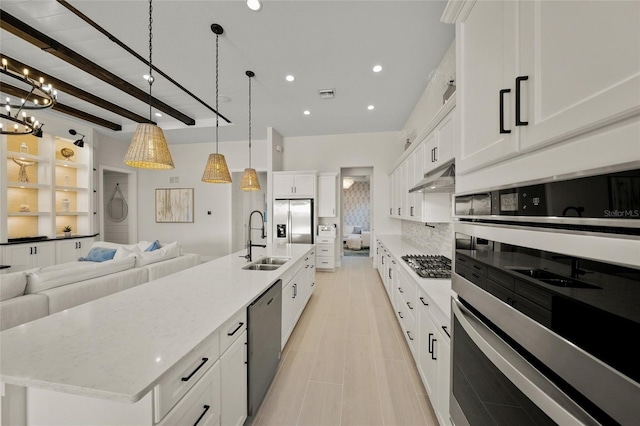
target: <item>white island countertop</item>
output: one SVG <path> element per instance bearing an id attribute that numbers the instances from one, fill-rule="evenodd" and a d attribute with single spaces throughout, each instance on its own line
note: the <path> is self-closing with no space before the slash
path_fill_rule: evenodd
<path id="1" fill-rule="evenodd" d="M 429 255 L 440 254 L 427 252 L 401 239 L 401 235 L 386 234 L 376 236 L 385 246 L 398 261 L 399 266 L 405 270 L 432 300 L 448 321 L 451 317 L 451 298 L 453 294 L 451 287 L 451 279 L 436 279 L 422 278 L 413 271 L 406 262 L 401 259 L 401 256 L 412 254 Z M 451 255 L 445 256 L 451 260 Z"/>
<path id="2" fill-rule="evenodd" d="M 241 270 L 248 262 L 239 256 L 245 252 L 232 254 L 215 260 L 4 331 L 0 335 L 0 380 L 5 383 L 132 403 L 146 395 L 166 372 L 238 311 L 246 307 L 310 250 L 314 245 L 300 244 L 274 247 L 267 255 L 292 257 L 290 261 L 274 271 L 257 271 Z"/>

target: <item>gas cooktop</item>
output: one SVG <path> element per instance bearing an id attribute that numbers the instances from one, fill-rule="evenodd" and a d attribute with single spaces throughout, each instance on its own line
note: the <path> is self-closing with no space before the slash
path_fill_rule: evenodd
<path id="1" fill-rule="evenodd" d="M 401 257 L 421 278 L 438 278 L 451 279 L 451 260 L 441 255 L 406 255 Z"/>

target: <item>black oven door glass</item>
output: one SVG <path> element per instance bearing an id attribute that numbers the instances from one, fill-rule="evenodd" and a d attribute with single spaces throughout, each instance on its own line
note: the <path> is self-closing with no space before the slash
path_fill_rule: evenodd
<path id="1" fill-rule="evenodd" d="M 483 353 L 474 343 L 456 318 L 454 318 L 453 373 L 452 392 L 470 425 L 494 426 L 513 426 L 556 425 L 556 423 L 522 393 Z"/>

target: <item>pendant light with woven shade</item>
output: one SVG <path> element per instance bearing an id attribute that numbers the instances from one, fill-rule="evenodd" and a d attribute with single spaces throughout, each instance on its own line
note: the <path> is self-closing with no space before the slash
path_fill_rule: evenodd
<path id="1" fill-rule="evenodd" d="M 124 164 L 137 168 L 166 170 L 170 169 L 174 169 L 174 164 L 162 129 L 153 123 L 151 118 L 152 114 L 152 85 L 154 81 L 152 62 L 152 10 L 152 0 L 149 0 L 149 75 L 148 79 L 149 89 L 149 123 L 139 123 L 136 129 L 131 142 L 124 159 Z"/>
<path id="2" fill-rule="evenodd" d="M 226 162 L 224 155 L 218 153 L 218 139 L 219 121 L 218 108 L 219 98 L 218 93 L 219 85 L 218 81 L 219 67 L 218 57 L 219 47 L 219 37 L 223 32 L 223 28 L 217 24 L 212 24 L 211 29 L 216 35 L 216 59 L 215 88 L 216 92 L 215 97 L 216 123 L 215 134 L 216 150 L 216 154 L 210 154 L 201 180 L 208 183 L 231 183 L 232 181 Z"/>
<path id="3" fill-rule="evenodd" d="M 258 178 L 256 170 L 251 167 L 251 81 L 255 74 L 254 72 L 250 71 L 246 71 L 246 75 L 248 76 L 249 80 L 249 149 L 249 167 L 245 169 L 242 178 L 240 189 L 244 191 L 258 191 L 261 189 Z"/>

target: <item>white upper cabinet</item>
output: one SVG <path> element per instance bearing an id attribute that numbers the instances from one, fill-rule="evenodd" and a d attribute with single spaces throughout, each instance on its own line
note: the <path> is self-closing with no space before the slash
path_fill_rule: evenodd
<path id="1" fill-rule="evenodd" d="M 274 193 L 275 197 L 300 198 L 315 198 L 315 192 L 316 172 L 273 172 Z"/>
<path id="2" fill-rule="evenodd" d="M 487 1 L 465 2 L 456 18 L 457 77 L 460 130 L 456 159 L 456 174 L 464 174 L 521 154 L 536 150 L 638 115 L 640 111 L 640 2 L 634 1 Z M 556 156 L 559 162 L 567 160 Z"/>
<path id="3" fill-rule="evenodd" d="M 505 1 L 475 2 L 471 12 L 465 21 L 456 27 L 457 83 L 457 106 L 460 124 L 460 146 L 456 154 L 456 172 L 461 173 L 472 170 L 517 153 L 517 146 L 511 123 L 511 100 L 513 80 L 515 76 L 516 16 L 517 2 Z"/>
<path id="4" fill-rule="evenodd" d="M 324 173 L 319 175 L 318 180 L 318 217 L 336 217 L 337 212 L 336 205 L 336 195 L 337 173 Z"/>
<path id="5" fill-rule="evenodd" d="M 529 124 L 520 128 L 520 146 L 523 151 L 545 144 L 549 144 L 627 117 L 631 114 L 637 114 L 640 106 L 640 2 L 636 1 L 528 1 L 519 3 L 520 11 L 520 61 L 518 75 L 529 78 L 520 83 L 522 111 L 521 119 Z"/>

